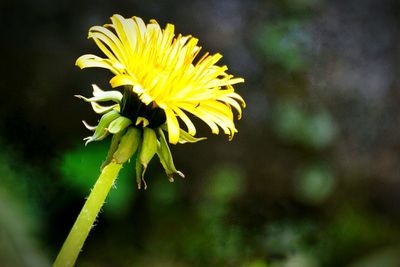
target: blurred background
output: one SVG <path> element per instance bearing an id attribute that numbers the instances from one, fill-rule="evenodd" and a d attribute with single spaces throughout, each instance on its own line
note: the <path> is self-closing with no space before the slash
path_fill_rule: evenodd
<path id="1" fill-rule="evenodd" d="M 107 24 L 112 13 L 142 17 L 145 21 L 154 18 L 163 26 L 169 22 L 175 24 L 177 33 L 191 34 L 199 38 L 203 50 L 225 55 L 220 64 L 228 64 L 233 75 L 246 78 L 246 83 L 235 87 L 248 103 L 242 120 L 237 123 L 239 132 L 230 143 L 225 136 L 212 136 L 202 123 L 199 136 L 207 136 L 209 140 L 194 144 L 172 146 L 175 164 L 188 177 L 169 184 L 158 161 L 154 159 L 147 173 L 148 191 L 137 191 L 133 166 L 125 167 L 79 257 L 77 266 L 153 266 L 326 267 L 400 267 L 400 3 L 396 0 L 271 0 L 113 1 L 21 0 L 0 2 L 0 19 L 3 31 L 0 45 L 2 49 L 0 115 L 0 266 L 49 266 L 58 252 L 99 173 L 99 166 L 105 157 L 110 139 L 85 146 L 82 139 L 91 134 L 82 126 L 81 119 L 94 125 L 98 118 L 88 104 L 73 97 L 76 93 L 90 97 L 92 82 L 109 89 L 110 72 L 99 69 L 80 70 L 73 65 L 78 56 L 89 53 L 102 54 L 86 34 L 90 26 Z"/>

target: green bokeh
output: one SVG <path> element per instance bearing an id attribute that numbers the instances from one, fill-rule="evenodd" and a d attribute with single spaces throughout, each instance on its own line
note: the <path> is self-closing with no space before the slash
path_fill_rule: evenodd
<path id="1" fill-rule="evenodd" d="M 95 183 L 100 173 L 100 167 L 106 156 L 109 144 L 107 141 L 105 141 L 92 143 L 85 147 L 82 143 L 75 148 L 65 153 L 62 158 L 60 165 L 60 171 L 63 176 L 63 182 L 74 188 L 83 196 L 87 196 Z M 117 216 L 126 213 L 129 208 L 132 204 L 132 200 L 137 189 L 136 186 L 135 173 L 132 164 L 125 164 L 107 198 L 104 207 L 106 216 Z"/>
<path id="2" fill-rule="evenodd" d="M 268 24 L 262 29 L 258 39 L 257 38 L 258 45 L 263 53 L 267 61 L 271 63 L 277 64 L 284 69 L 288 71 L 298 71 L 304 69 L 307 64 L 306 57 L 303 55 L 305 43 L 309 42 L 310 36 L 305 31 L 302 24 L 298 21 L 294 20 L 289 20 L 285 21 L 280 21 L 273 24 Z"/>
<path id="3" fill-rule="evenodd" d="M 47 266 L 50 264 L 43 250 L 36 238 L 43 226 L 42 222 L 43 214 L 34 187 L 29 187 L 29 183 L 39 176 L 39 172 L 27 166 L 21 165 L 17 156 L 0 141 L 1 150 L 0 155 L 0 251 L 0 266 L 7 266 L 20 267 L 29 266 L 36 267 Z"/>
<path id="4" fill-rule="evenodd" d="M 331 169 L 325 164 L 316 162 L 310 165 L 304 167 L 299 170 L 299 174 L 294 180 L 294 189 L 297 197 L 302 201 L 306 203 L 313 204 L 322 204 L 332 194 L 335 187 L 336 181 Z"/>
<path id="5" fill-rule="evenodd" d="M 332 143 L 337 133 L 337 129 L 332 117 L 326 110 L 319 110 L 316 112 L 310 112 L 303 109 L 295 102 L 291 101 L 287 101 L 276 103 L 273 122 L 274 129 L 280 138 L 288 142 L 312 148 L 321 149 L 326 147 Z"/>

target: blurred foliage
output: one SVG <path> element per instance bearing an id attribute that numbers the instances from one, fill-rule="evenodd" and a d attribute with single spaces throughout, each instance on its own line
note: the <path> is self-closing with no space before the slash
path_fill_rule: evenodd
<path id="1" fill-rule="evenodd" d="M 390 247 L 375 252 L 362 258 L 349 266 L 350 267 L 380 267 L 378 266 L 393 267 L 400 266 L 400 248 L 398 247 Z"/>
<path id="2" fill-rule="evenodd" d="M 40 249 L 36 239 L 38 231 L 41 227 L 41 221 L 40 216 L 42 212 L 39 208 L 37 202 L 31 199 L 34 195 L 29 187 L 31 182 L 40 175 L 39 173 L 26 167 L 22 168 L 18 163 L 18 159 L 2 141 L 1 144 L 2 150 L 0 154 L 0 176 L 1 180 L 0 187 L 0 260 L 1 266 L 24 267 L 31 267 L 49 266 L 49 263 Z"/>
<path id="3" fill-rule="evenodd" d="M 312 113 L 301 109 L 296 102 L 288 101 L 286 102 L 276 104 L 274 120 L 274 130 L 277 132 L 278 136 L 286 141 L 312 148 L 320 149 L 325 147 L 332 143 L 337 131 L 336 127 L 331 116 L 327 111 L 321 110 Z"/>
<path id="4" fill-rule="evenodd" d="M 331 169 L 324 164 L 320 163 L 313 163 L 312 165 L 304 167 L 300 170 L 298 175 L 295 179 L 294 183 L 296 196 L 302 201 L 306 203 L 313 204 L 322 204 L 333 192 L 335 185 L 336 180 L 332 173 Z"/>
<path id="5" fill-rule="evenodd" d="M 302 12 L 302 14 L 309 14 L 311 9 L 313 8 L 322 2 L 324 1 L 320 0 L 284 0 L 282 2 L 287 10 L 296 10 Z"/>
<path id="6" fill-rule="evenodd" d="M 211 171 L 206 178 L 207 182 L 205 187 L 199 193 L 199 199 L 189 207 L 178 203 L 182 200 L 182 191 L 175 185 L 161 185 L 167 183 L 158 181 L 152 189 L 150 203 L 160 205 L 152 205 L 152 207 L 161 207 L 163 214 L 155 213 L 156 218 L 170 218 L 169 225 L 173 225 L 172 229 L 164 228 L 150 239 L 146 241 L 151 251 L 165 252 L 164 258 L 179 251 L 180 259 L 189 262 L 191 266 L 216 266 L 220 265 L 231 266 L 237 266 L 246 250 L 243 246 L 243 230 L 237 225 L 228 222 L 227 219 L 229 212 L 230 202 L 239 196 L 242 191 L 244 181 L 244 177 L 241 173 L 240 169 L 222 166 Z M 159 201 L 160 197 L 167 195 L 161 191 L 166 191 L 169 197 L 160 203 L 154 203 L 154 201 Z M 165 248 L 172 248 L 172 241 L 177 246 L 171 251 L 165 251 Z M 165 214 L 167 202 L 169 217 Z M 180 211 L 176 212 L 176 206 L 180 207 Z M 193 211 L 188 213 L 188 208 Z M 165 221 L 160 223 L 165 225 Z M 156 229 L 163 226 L 159 225 Z M 170 202 L 175 199 L 174 203 Z M 171 211 L 173 214 L 171 218 Z"/>
<path id="7" fill-rule="evenodd" d="M 266 267 L 268 266 L 265 261 L 264 261 L 260 259 L 257 259 L 253 260 L 249 262 L 243 264 L 242 267 Z"/>
<path id="8" fill-rule="evenodd" d="M 270 265 L 272 267 L 317 267 L 319 266 L 314 257 L 306 254 L 304 253 L 296 253 L 292 255 L 290 255 L 287 259 L 280 261 L 278 261 Z"/>
<path id="9" fill-rule="evenodd" d="M 365 257 L 364 253 L 375 253 L 375 250 L 379 251 L 388 244 L 395 245 L 400 244 L 399 229 L 393 222 L 388 222 L 383 218 L 378 215 L 366 213 L 366 211 L 349 206 L 345 206 L 338 210 L 325 230 L 320 236 L 321 240 L 315 249 L 320 255 L 320 259 L 324 262 L 324 266 L 337 266 L 344 265 L 354 257 Z M 396 259 L 400 259 L 399 254 Z M 384 265 L 375 265 L 378 266 L 386 266 Z"/>
<path id="10" fill-rule="evenodd" d="M 286 221 L 276 221 L 274 222 L 270 222 L 265 225 L 265 230 L 261 234 L 259 238 L 259 243 L 262 249 L 273 258 L 284 258 L 290 255 L 307 247 L 307 238 L 314 229 L 315 231 L 315 227 L 312 222 L 306 222 L 302 221 L 296 222 Z"/>
<path id="11" fill-rule="evenodd" d="M 310 38 L 304 30 L 302 30 L 301 23 L 296 21 L 284 21 L 276 23 L 275 25 L 269 25 L 262 29 L 258 40 L 258 44 L 265 57 L 268 62 L 277 64 L 281 67 L 288 71 L 298 71 L 304 69 L 306 66 L 306 59 L 303 54 L 303 48 L 306 42 L 310 42 Z"/>
<path id="12" fill-rule="evenodd" d="M 76 148 L 69 151 L 66 151 L 59 165 L 60 167 L 60 172 L 63 176 L 65 184 L 74 188 L 82 195 L 88 195 L 90 187 L 93 187 L 100 172 L 100 167 L 107 154 L 109 143 L 107 140 L 102 142 L 96 142 L 85 147 L 83 144 L 79 144 Z M 117 216 L 126 212 L 132 203 L 132 200 L 136 191 L 134 180 L 135 178 L 135 172 L 133 168 L 133 164 L 126 164 L 118 177 L 113 189 L 110 192 L 106 200 L 107 204 L 104 207 L 106 216 Z"/>

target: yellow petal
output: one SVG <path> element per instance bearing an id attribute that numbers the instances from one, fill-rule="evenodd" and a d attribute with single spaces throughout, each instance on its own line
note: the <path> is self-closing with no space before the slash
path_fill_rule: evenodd
<path id="1" fill-rule="evenodd" d="M 144 36 L 146 31 L 146 26 L 142 19 L 138 17 L 136 17 L 134 16 L 133 18 L 136 23 L 135 24 L 136 32 L 139 34 L 137 35 L 143 39 Z"/>
<path id="2" fill-rule="evenodd" d="M 95 26 L 90 29 L 89 33 L 89 37 L 95 39 L 97 39 L 101 41 L 110 48 L 114 55 L 116 55 L 118 59 L 122 62 L 127 62 L 127 58 L 124 52 L 124 50 L 123 46 L 121 42 L 114 33 L 107 29 L 108 28 L 97 26 Z"/>
<path id="3" fill-rule="evenodd" d="M 165 110 L 168 133 L 169 142 L 172 144 L 177 144 L 179 140 L 179 123 L 174 113 L 171 109 L 167 109 Z"/>
<path id="4" fill-rule="evenodd" d="M 232 106 L 237 110 L 238 114 L 238 119 L 241 119 L 242 114 L 242 110 L 241 107 L 238 102 L 231 98 L 226 96 L 224 96 L 217 99 L 228 104 Z"/>
<path id="5" fill-rule="evenodd" d="M 88 54 L 87 54 L 78 58 L 75 64 L 82 69 L 84 68 L 97 67 L 108 69 L 116 75 L 125 72 L 125 70 L 124 66 L 117 62 L 113 62 L 109 59 L 105 59 L 94 55 Z"/>
<path id="6" fill-rule="evenodd" d="M 196 134 L 196 129 L 194 125 L 187 115 L 179 108 L 177 107 L 172 107 L 173 111 L 180 117 L 187 127 L 188 129 L 188 133 L 193 136 Z"/>
<path id="7" fill-rule="evenodd" d="M 111 17 L 111 19 L 115 27 L 116 32 L 119 37 L 124 45 L 125 50 L 128 54 L 132 54 L 135 51 L 137 42 L 136 35 L 132 34 L 129 34 L 135 32 L 135 24 L 133 19 L 125 19 L 121 16 L 117 14 Z"/>
<path id="8" fill-rule="evenodd" d="M 179 106 L 180 108 L 185 110 L 201 119 L 202 120 L 211 128 L 212 132 L 212 133 L 217 134 L 219 133 L 219 129 L 215 122 L 211 119 L 210 118 L 202 109 L 196 108 L 197 107 L 190 104 L 182 103 L 180 103 Z"/>
<path id="9" fill-rule="evenodd" d="M 113 77 L 110 81 L 110 83 L 113 88 L 125 85 L 135 85 L 135 81 L 133 80 L 131 76 L 125 75 L 121 74 L 123 75 L 117 75 Z"/>
<path id="10" fill-rule="evenodd" d="M 242 78 L 236 78 L 234 79 L 225 80 L 215 79 L 213 80 L 207 84 L 207 88 L 218 87 L 229 85 L 240 83 L 243 83 L 244 81 L 244 79 Z"/>

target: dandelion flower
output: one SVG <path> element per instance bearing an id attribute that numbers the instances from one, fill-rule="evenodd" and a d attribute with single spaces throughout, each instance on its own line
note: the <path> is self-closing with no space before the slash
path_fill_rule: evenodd
<path id="1" fill-rule="evenodd" d="M 110 24 L 90 28 L 88 37 L 92 39 L 103 53 L 105 57 L 89 54 L 77 58 L 76 65 L 82 68 L 96 67 L 108 69 L 113 73 L 110 83 L 112 87 L 118 89 L 123 88 L 123 92 L 117 91 L 104 91 L 94 85 L 93 98 L 80 97 L 92 104 L 94 111 L 103 115 L 98 125 L 94 127 L 84 124 L 96 133 L 87 138 L 87 142 L 104 139 L 110 133 L 114 135 L 114 147 L 118 147 L 129 129 L 134 128 L 138 131 L 135 141 L 138 145 L 129 153 L 128 157 L 137 154 L 139 159 L 143 150 L 151 147 L 149 154 L 137 163 L 138 173 L 142 178 L 148 162 L 154 154 L 158 155 L 171 181 L 174 173 L 182 174 L 175 169 L 167 142 L 172 144 L 198 141 L 205 138 L 196 138 L 196 128 L 192 121 L 193 115 L 206 123 L 214 134 L 219 134 L 221 130 L 231 138 L 237 131 L 234 123 L 233 108 L 237 112 L 239 120 L 245 103 L 241 96 L 234 91 L 233 85 L 244 82 L 244 78 L 237 78 L 227 73 L 228 67 L 215 65 L 222 57 L 219 53 L 211 55 L 207 52 L 198 58 L 201 49 L 196 38 L 190 36 L 174 35 L 174 25 L 168 23 L 163 30 L 156 21 L 152 20 L 146 25 L 140 17 L 124 18 L 119 15 L 112 15 Z M 102 101 L 115 101 L 113 105 L 106 106 L 100 105 Z M 115 159 L 115 149 L 110 151 L 108 161 Z M 168 138 L 165 137 L 163 131 L 168 132 Z"/>

